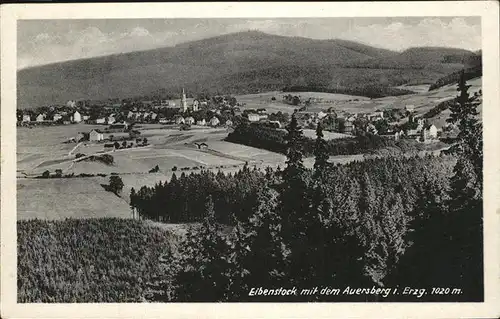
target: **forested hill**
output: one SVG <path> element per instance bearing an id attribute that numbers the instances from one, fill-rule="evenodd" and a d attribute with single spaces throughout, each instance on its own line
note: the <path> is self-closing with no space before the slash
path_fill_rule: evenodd
<path id="1" fill-rule="evenodd" d="M 120 98 L 149 95 L 158 92 L 178 92 L 182 86 L 189 92 L 217 92 L 239 94 L 280 89 L 286 86 L 310 86 L 332 88 L 369 85 L 385 86 L 421 83 L 432 83 L 444 76 L 464 67 L 463 58 L 474 56 L 473 52 L 447 48 L 414 48 L 401 53 L 343 40 L 316 40 L 307 38 L 276 36 L 254 31 L 236 33 L 180 44 L 176 46 L 65 62 L 18 70 L 18 109 L 65 102 L 66 100 Z"/>

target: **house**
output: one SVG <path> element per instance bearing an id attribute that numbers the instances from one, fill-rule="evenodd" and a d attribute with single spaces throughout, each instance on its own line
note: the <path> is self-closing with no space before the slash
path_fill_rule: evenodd
<path id="1" fill-rule="evenodd" d="M 219 125 L 220 124 L 220 120 L 216 117 L 215 116 L 211 118 L 210 121 L 210 126 L 213 126 L 214 127 Z"/>
<path id="2" fill-rule="evenodd" d="M 233 125 L 233 121 L 229 119 L 227 121 L 226 119 L 225 126 L 227 127 L 231 127 Z"/>
<path id="3" fill-rule="evenodd" d="M 159 121 L 160 124 L 168 124 L 168 120 L 165 118 L 160 118 Z"/>
<path id="4" fill-rule="evenodd" d="M 82 120 L 81 115 L 78 111 L 74 111 L 76 112 L 72 115 L 72 122 L 76 123 L 80 123 Z"/>
<path id="5" fill-rule="evenodd" d="M 200 103 L 200 107 L 207 107 L 208 106 L 208 102 L 207 101 L 203 101 L 201 102 Z"/>
<path id="6" fill-rule="evenodd" d="M 354 126 L 353 121 L 352 121 L 348 119 L 349 120 L 346 120 L 344 124 L 344 128 L 343 133 L 349 134 L 353 132 Z"/>
<path id="7" fill-rule="evenodd" d="M 198 100 L 194 100 L 193 103 L 192 108 L 194 112 L 198 111 L 199 109 L 200 104 Z"/>
<path id="8" fill-rule="evenodd" d="M 115 118 L 115 114 L 111 114 L 107 119 L 107 123 L 110 124 L 111 124 L 115 123 L 116 119 Z"/>
<path id="9" fill-rule="evenodd" d="M 83 115 L 82 118 L 84 121 L 88 121 L 90 118 L 90 116 L 88 115 Z"/>
<path id="10" fill-rule="evenodd" d="M 31 118 L 29 114 L 24 114 L 22 118 L 22 122 L 30 122 L 31 120 Z"/>
<path id="11" fill-rule="evenodd" d="M 432 139 L 436 139 L 438 134 L 438 131 L 436 126 L 435 125 L 431 125 L 426 129 L 425 129 L 424 133 L 426 138 Z"/>
<path id="12" fill-rule="evenodd" d="M 251 122 L 256 122 L 260 121 L 260 115 L 256 114 L 248 114 L 248 120 Z"/>
<path id="13" fill-rule="evenodd" d="M 129 119 L 137 117 L 136 116 L 136 114 L 134 112 L 130 111 L 129 111 L 127 115 L 128 120 Z"/>
<path id="14" fill-rule="evenodd" d="M 367 126 L 366 130 L 367 132 L 375 135 L 378 134 L 378 130 L 376 129 L 375 125 L 374 125 L 371 123 L 370 122 Z"/>
<path id="15" fill-rule="evenodd" d="M 186 117 L 184 123 L 189 125 L 193 125 L 195 122 L 194 118 L 190 116 L 188 117 Z"/>
<path id="16" fill-rule="evenodd" d="M 152 121 L 156 120 L 158 116 L 158 114 L 156 113 L 151 113 L 151 117 L 150 115 Z"/>
<path id="17" fill-rule="evenodd" d="M 327 116 L 328 114 L 322 111 L 320 111 L 317 115 L 318 119 L 321 119 Z"/>
<path id="18" fill-rule="evenodd" d="M 89 140 L 92 141 L 102 141 L 104 138 L 103 132 L 102 132 L 99 130 L 94 129 L 90 131 L 89 136 Z"/>
<path id="19" fill-rule="evenodd" d="M 36 118 L 36 122 L 43 122 L 45 118 L 45 115 L 43 114 L 39 114 Z"/>
<path id="20" fill-rule="evenodd" d="M 98 118 L 97 120 L 96 118 L 96 123 L 99 124 L 105 124 L 106 122 L 106 118 Z"/>
<path id="21" fill-rule="evenodd" d="M 419 131 L 416 129 L 411 129 L 407 131 L 406 135 L 409 137 L 414 137 L 419 135 Z"/>
<path id="22" fill-rule="evenodd" d="M 405 110 L 409 112 L 413 112 L 415 110 L 415 106 L 413 105 L 406 105 L 405 108 Z"/>
<path id="23" fill-rule="evenodd" d="M 61 119 L 62 119 L 63 116 L 61 114 L 57 113 L 55 115 L 54 113 L 53 120 L 53 121 L 57 121 Z"/>
<path id="24" fill-rule="evenodd" d="M 175 119 L 175 123 L 178 124 L 184 124 L 185 122 L 185 121 L 184 117 L 180 116 L 177 116 Z"/>
<path id="25" fill-rule="evenodd" d="M 204 119 L 200 119 L 202 120 L 198 120 L 196 123 L 197 125 L 204 126 L 206 125 L 206 120 Z"/>

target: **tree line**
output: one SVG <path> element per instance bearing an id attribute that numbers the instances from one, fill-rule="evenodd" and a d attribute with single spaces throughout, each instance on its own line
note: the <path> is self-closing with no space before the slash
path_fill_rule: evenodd
<path id="1" fill-rule="evenodd" d="M 394 140 L 394 139 L 359 131 L 354 138 L 342 138 L 325 141 L 326 145 L 326 152 L 330 155 L 350 155 L 368 153 L 380 149 L 389 147 L 399 149 L 403 151 L 417 150 L 420 148 L 418 144 L 410 140 Z M 233 132 L 229 133 L 225 140 L 231 142 L 264 149 L 275 152 L 285 154 L 287 150 L 286 133 L 284 130 L 280 130 L 254 123 L 242 122 L 235 128 Z M 313 155 L 315 147 L 315 140 L 301 135 L 300 140 L 301 146 L 305 156 L 309 156 Z"/>

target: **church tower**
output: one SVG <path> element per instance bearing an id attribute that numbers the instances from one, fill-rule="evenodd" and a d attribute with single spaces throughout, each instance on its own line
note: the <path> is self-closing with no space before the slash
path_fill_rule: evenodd
<path id="1" fill-rule="evenodd" d="M 186 112 L 187 110 L 187 102 L 185 92 L 183 88 L 182 91 L 181 104 L 183 112 Z"/>

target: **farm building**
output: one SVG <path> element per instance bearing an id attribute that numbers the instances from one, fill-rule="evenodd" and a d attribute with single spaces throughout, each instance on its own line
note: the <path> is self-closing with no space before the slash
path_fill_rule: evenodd
<path id="1" fill-rule="evenodd" d="M 322 111 L 320 111 L 317 115 L 318 119 L 321 119 L 327 116 L 328 114 Z"/>
<path id="2" fill-rule="evenodd" d="M 78 111 L 74 111 L 76 112 L 72 115 L 72 122 L 76 123 L 80 123 L 82 120 L 81 115 Z"/>
<path id="3" fill-rule="evenodd" d="M 165 118 L 160 118 L 159 121 L 160 124 L 168 124 L 169 121 Z"/>
<path id="4" fill-rule="evenodd" d="M 45 118 L 45 115 L 44 114 L 40 114 L 36 117 L 36 121 L 39 122 L 43 122 Z"/>
<path id="5" fill-rule="evenodd" d="M 105 124 L 106 122 L 106 118 L 98 118 L 97 120 L 96 118 L 96 123 L 99 124 Z"/>
<path id="6" fill-rule="evenodd" d="M 115 123 L 116 119 L 115 118 L 115 114 L 111 114 L 107 119 L 107 123 L 110 124 L 111 124 Z"/>
<path id="7" fill-rule="evenodd" d="M 438 134 L 438 131 L 436 126 L 435 125 L 431 125 L 426 129 L 425 129 L 424 133 L 426 138 L 432 139 L 436 139 Z"/>
<path id="8" fill-rule="evenodd" d="M 229 119 L 227 121 L 226 119 L 225 126 L 228 127 L 229 127 L 233 125 L 233 121 Z"/>
<path id="9" fill-rule="evenodd" d="M 195 123 L 195 122 L 194 118 L 190 116 L 190 117 L 185 118 L 185 124 L 191 125 Z"/>
<path id="10" fill-rule="evenodd" d="M 94 129 L 90 132 L 89 136 L 89 140 L 92 141 L 102 141 L 104 139 L 103 132 L 102 132 L 99 130 Z"/>
<path id="11" fill-rule="evenodd" d="M 31 120 L 31 118 L 29 114 L 25 114 L 24 116 L 23 114 L 22 122 L 30 122 Z"/>
<path id="12" fill-rule="evenodd" d="M 199 110 L 199 106 L 200 104 L 198 100 L 194 100 L 193 103 L 192 107 L 194 112 L 198 111 Z"/>
<path id="13" fill-rule="evenodd" d="M 151 120 L 153 120 L 153 121 L 157 119 L 158 115 L 157 113 L 151 113 Z"/>
<path id="14" fill-rule="evenodd" d="M 354 126 L 353 121 L 352 121 L 349 119 L 348 118 L 345 122 L 344 129 L 343 133 L 349 134 L 353 132 Z"/>
<path id="15" fill-rule="evenodd" d="M 178 124 L 184 124 L 185 122 L 185 121 L 184 117 L 180 116 L 177 116 L 175 119 L 175 123 Z"/>
<path id="16" fill-rule="evenodd" d="M 210 126 L 214 126 L 214 127 L 219 125 L 220 124 L 220 120 L 216 117 L 215 116 L 211 118 L 210 121 Z"/>
<path id="17" fill-rule="evenodd" d="M 251 122 L 256 122 L 260 121 L 260 115 L 256 114 L 248 114 L 248 120 Z"/>
<path id="18" fill-rule="evenodd" d="M 405 108 L 405 110 L 409 112 L 413 112 L 415 110 L 415 106 L 413 105 L 406 105 Z"/>
<path id="19" fill-rule="evenodd" d="M 53 121 L 57 121 L 61 119 L 62 119 L 62 115 L 58 113 L 56 113 L 55 115 L 54 113 L 53 120 Z"/>
<path id="20" fill-rule="evenodd" d="M 198 120 L 196 123 L 197 125 L 204 126 L 206 125 L 206 120 L 204 119 L 200 119 L 202 120 Z"/>

